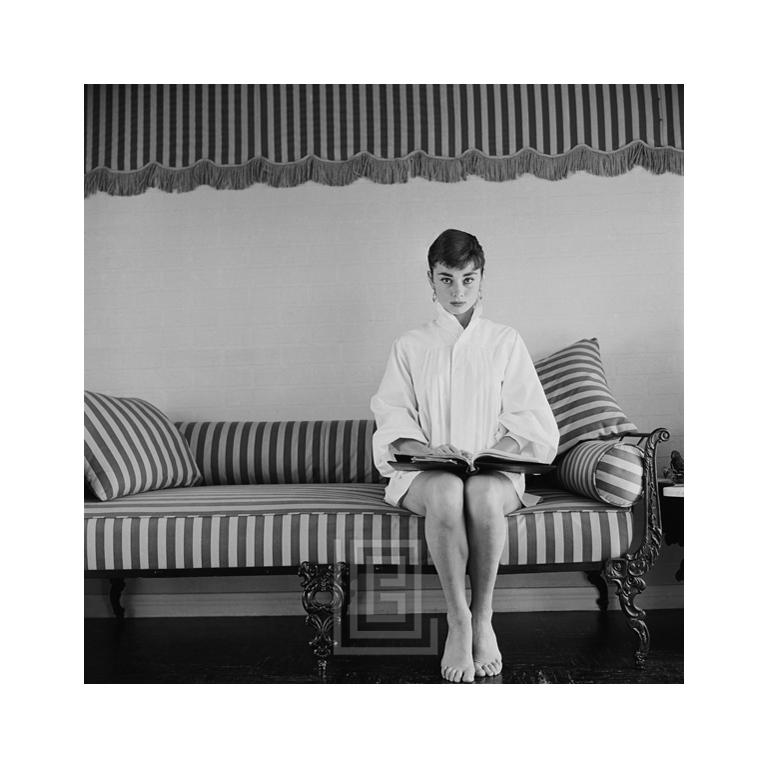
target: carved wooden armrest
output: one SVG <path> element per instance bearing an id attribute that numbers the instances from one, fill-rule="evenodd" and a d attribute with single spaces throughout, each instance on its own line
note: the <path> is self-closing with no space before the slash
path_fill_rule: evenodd
<path id="1" fill-rule="evenodd" d="M 668 429 L 661 427 L 649 432 L 641 432 L 633 433 L 622 436 L 621 440 L 636 438 L 638 447 L 643 451 L 643 493 L 641 498 L 635 505 L 636 520 L 642 523 L 643 534 L 641 538 L 636 540 L 639 550 L 646 550 L 649 558 L 648 567 L 655 561 L 658 556 L 661 542 L 661 518 L 658 494 L 658 483 L 656 457 L 659 443 L 670 440 L 670 433 Z"/>
<path id="2" fill-rule="evenodd" d="M 639 643 L 635 655 L 636 665 L 643 667 L 650 648 L 650 635 L 645 619 L 645 611 L 635 604 L 635 599 L 646 587 L 644 576 L 658 557 L 661 545 L 661 522 L 657 481 L 656 458 L 658 444 L 671 438 L 667 428 L 658 428 L 648 433 L 636 433 L 627 435 L 625 439 L 638 438 L 638 446 L 643 452 L 643 495 L 634 506 L 634 520 L 639 529 L 638 535 L 634 535 L 632 545 L 626 555 L 605 562 L 603 574 L 606 582 L 615 584 L 621 608 L 629 625 L 639 637 Z"/>

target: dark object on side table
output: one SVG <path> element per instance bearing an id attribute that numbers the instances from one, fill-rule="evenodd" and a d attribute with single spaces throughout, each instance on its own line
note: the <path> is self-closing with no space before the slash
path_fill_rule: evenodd
<path id="1" fill-rule="evenodd" d="M 684 484 L 684 464 L 682 456 L 677 450 L 672 450 L 670 457 L 670 465 L 664 469 L 663 474 L 665 478 L 670 480 L 674 484 Z"/>

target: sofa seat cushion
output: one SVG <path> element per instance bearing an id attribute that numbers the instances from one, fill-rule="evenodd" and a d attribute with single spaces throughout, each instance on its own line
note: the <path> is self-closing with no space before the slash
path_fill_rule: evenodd
<path id="1" fill-rule="evenodd" d="M 306 560 L 324 563 L 343 561 L 355 564 L 416 565 L 431 564 L 424 537 L 424 518 L 384 503 L 382 484 L 330 484 L 201 486 L 154 491 L 106 502 L 85 503 L 85 570 L 100 571 L 296 566 Z M 508 534 L 501 565 L 597 562 L 626 553 L 632 540 L 633 522 L 631 510 L 621 509 L 563 492 L 543 489 L 540 505 L 508 516 Z"/>

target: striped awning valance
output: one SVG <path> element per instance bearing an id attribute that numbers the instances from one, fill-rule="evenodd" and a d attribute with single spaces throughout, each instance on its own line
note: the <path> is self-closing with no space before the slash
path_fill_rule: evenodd
<path id="1" fill-rule="evenodd" d="M 310 180 L 328 185 L 345 185 L 363 177 L 379 183 L 404 182 L 414 176 L 445 182 L 464 180 L 469 174 L 500 182 L 527 173 L 555 181 L 577 170 L 611 177 L 639 165 L 655 173 L 683 173 L 683 85 L 291 85 L 85 85 L 85 193 L 138 194 L 153 186 L 168 191 L 189 191 L 202 184 L 221 189 L 241 189 L 256 183 L 290 187 Z"/>

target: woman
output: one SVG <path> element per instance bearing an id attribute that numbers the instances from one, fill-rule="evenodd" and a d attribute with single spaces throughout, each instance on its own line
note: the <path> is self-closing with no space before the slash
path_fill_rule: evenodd
<path id="1" fill-rule="evenodd" d="M 417 454 L 459 450 L 470 454 L 491 447 L 523 455 L 533 461 L 550 462 L 555 455 L 560 434 L 523 340 L 515 330 L 483 318 L 481 302 L 485 256 L 475 236 L 451 228 L 442 233 L 428 249 L 428 276 L 437 315 L 434 321 L 402 335 L 394 342 L 380 387 L 370 402 L 378 426 L 373 437 L 374 460 L 379 471 L 388 478 L 385 501 L 425 517 L 426 541 L 446 599 L 448 631 L 440 672 L 447 681 L 460 682 L 500 674 L 502 662 L 492 624 L 492 596 L 507 531 L 505 516 L 538 500 L 525 493 L 524 475 L 502 472 L 481 473 L 463 480 L 452 473 L 437 471 L 401 472 L 389 466 L 395 452 Z M 468 604 L 464 585 L 468 565 L 472 600 Z"/>

